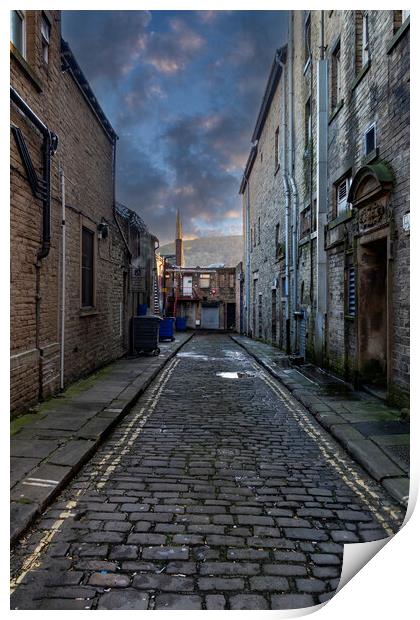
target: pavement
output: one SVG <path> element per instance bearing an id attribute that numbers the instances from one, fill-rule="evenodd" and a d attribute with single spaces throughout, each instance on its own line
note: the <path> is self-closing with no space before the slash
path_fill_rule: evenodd
<path id="1" fill-rule="evenodd" d="M 307 608 L 327 602 L 339 586 L 344 544 L 383 539 L 399 530 L 405 513 L 377 482 L 358 465 L 300 402 L 226 334 L 196 335 L 171 359 L 85 465 L 12 549 L 12 609 L 75 609 L 222 610 Z"/>
<path id="2" fill-rule="evenodd" d="M 83 464 L 90 458 L 104 438 L 126 414 L 139 395 L 144 391 L 159 372 L 184 344 L 191 338 L 191 334 L 177 333 L 175 342 L 161 342 L 159 356 L 145 356 L 121 359 L 107 366 L 87 379 L 75 383 L 59 396 L 38 405 L 34 411 L 11 422 L 12 433 L 10 446 L 11 464 L 10 499 L 10 534 L 12 544 L 49 504 L 57 494 L 74 476 Z"/>
<path id="3" fill-rule="evenodd" d="M 409 422 L 401 419 L 401 412 L 375 397 L 362 391 L 355 391 L 349 385 L 316 367 L 309 364 L 298 367 L 290 367 L 286 356 L 277 348 L 245 336 L 231 335 L 232 339 L 242 347 L 289 390 L 297 400 L 301 402 L 347 451 L 355 461 L 362 465 L 373 478 L 383 485 L 387 492 L 403 506 L 407 507 L 409 492 L 409 455 L 410 445 Z"/>

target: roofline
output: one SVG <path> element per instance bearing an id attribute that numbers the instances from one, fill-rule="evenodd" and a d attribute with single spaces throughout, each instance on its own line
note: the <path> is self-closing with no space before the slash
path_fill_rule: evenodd
<path id="1" fill-rule="evenodd" d="M 102 109 L 74 55 L 68 43 L 63 39 L 61 39 L 61 52 L 62 66 L 63 70 L 68 70 L 79 88 L 86 101 L 96 117 L 106 134 L 112 142 L 118 139 L 118 135 L 117 135 Z"/>
<path id="2" fill-rule="evenodd" d="M 282 74 L 282 68 L 286 60 L 287 54 L 287 44 L 282 47 L 277 49 L 273 61 L 264 94 L 261 104 L 256 123 L 252 137 L 252 145 L 245 168 L 240 187 L 239 194 L 243 194 L 256 158 L 258 142 L 262 132 L 276 88 Z"/>
<path id="3" fill-rule="evenodd" d="M 239 194 L 243 194 L 250 174 L 257 155 L 257 144 L 253 144 L 250 151 L 243 176 L 241 182 L 240 188 L 239 190 Z"/>
<path id="4" fill-rule="evenodd" d="M 282 73 L 282 66 L 286 60 L 287 50 L 287 45 L 277 49 L 273 61 L 262 101 L 251 141 L 254 142 L 260 138 L 262 131 L 274 94 L 276 88 Z"/>

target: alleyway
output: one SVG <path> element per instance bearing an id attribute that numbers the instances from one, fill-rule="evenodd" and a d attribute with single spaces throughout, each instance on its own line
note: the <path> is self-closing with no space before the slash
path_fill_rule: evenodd
<path id="1" fill-rule="evenodd" d="M 404 516 L 382 489 L 357 466 L 292 396 L 227 335 L 196 335 L 161 372 L 114 433 L 14 551 L 12 609 L 276 609 L 311 606 L 329 599 L 337 587 L 341 571 L 342 543 L 380 539 L 397 530 Z"/>

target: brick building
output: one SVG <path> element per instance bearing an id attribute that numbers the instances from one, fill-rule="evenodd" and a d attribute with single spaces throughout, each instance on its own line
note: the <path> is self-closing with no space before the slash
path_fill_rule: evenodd
<path id="1" fill-rule="evenodd" d="M 186 318 L 188 328 L 199 329 L 234 330 L 236 322 L 236 268 L 216 264 L 203 267 L 184 267 L 184 256 L 181 219 L 178 211 L 176 220 L 175 249 L 176 253 L 173 257 L 167 256 L 164 260 L 164 288 L 165 292 L 164 315 Z"/>
<path id="2" fill-rule="evenodd" d="M 287 51 L 277 53 L 254 131 L 252 147 L 240 190 L 243 195 L 245 241 L 244 272 L 244 332 L 271 342 L 305 359 L 316 362 L 356 384 L 362 383 L 384 393 L 393 402 L 407 404 L 409 385 L 409 16 L 405 11 L 346 11 L 290 11 Z M 280 255 L 276 261 L 275 252 L 278 242 Z"/>
<path id="3" fill-rule="evenodd" d="M 166 305 L 166 316 L 186 317 L 188 328 L 197 329 L 235 330 L 236 314 L 235 279 L 236 272 L 235 268 L 221 267 L 178 267 L 167 264 L 165 269 L 167 294 Z"/>
<path id="4" fill-rule="evenodd" d="M 105 116 L 69 46 L 61 37 L 60 11 L 11 11 L 11 18 L 11 378 L 11 409 L 14 414 L 58 391 L 61 387 L 125 353 L 127 340 L 128 277 L 130 252 L 115 212 L 114 194 L 116 134 Z"/>

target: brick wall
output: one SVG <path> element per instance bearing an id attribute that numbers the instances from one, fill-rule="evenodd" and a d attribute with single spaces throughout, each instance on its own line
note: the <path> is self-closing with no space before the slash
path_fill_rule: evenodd
<path id="1" fill-rule="evenodd" d="M 57 391 L 60 384 L 60 322 L 62 262 L 61 191 L 59 168 L 65 173 L 66 248 L 65 384 L 122 355 L 126 349 L 127 324 L 121 321 L 121 309 L 127 301 L 123 297 L 124 273 L 127 269 L 126 255 L 121 237 L 113 219 L 112 142 L 84 97 L 79 86 L 69 72 L 61 72 L 60 44 L 61 40 L 60 11 L 47 12 L 51 20 L 51 33 L 48 66 L 42 61 L 40 27 L 41 11 L 25 11 L 28 24 L 27 60 L 22 59 L 14 49 L 11 53 L 11 84 L 45 124 L 59 136 L 59 147 L 51 162 L 51 248 L 48 257 L 37 263 L 36 256 L 42 241 L 42 205 L 40 200 L 33 197 L 13 137 L 11 137 L 11 409 L 14 414 Z M 95 257 L 96 285 L 96 306 L 90 313 L 81 310 L 81 224 L 88 221 L 95 229 L 99 223 L 107 223 L 109 227 L 108 239 L 97 239 Z M 42 174 L 41 150 L 42 138 L 12 103 L 10 120 L 22 130 L 38 174 Z"/>

